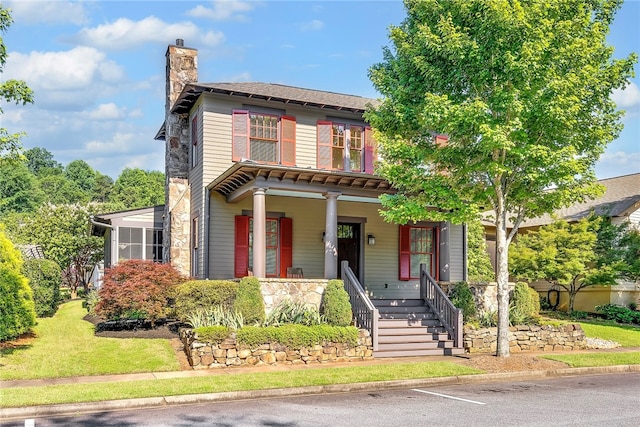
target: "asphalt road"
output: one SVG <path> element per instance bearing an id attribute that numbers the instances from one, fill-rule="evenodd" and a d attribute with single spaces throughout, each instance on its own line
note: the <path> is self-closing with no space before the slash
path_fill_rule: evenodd
<path id="1" fill-rule="evenodd" d="M 640 372 L 623 374 L 589 375 L 541 380 L 444 386 L 429 388 L 389 390 L 365 393 L 311 395 L 294 397 L 168 406 L 157 408 L 129 410 L 21 420 L 2 423 L 5 427 L 18 426 L 271 426 L 287 427 L 304 426 L 444 426 L 640 426 Z"/>

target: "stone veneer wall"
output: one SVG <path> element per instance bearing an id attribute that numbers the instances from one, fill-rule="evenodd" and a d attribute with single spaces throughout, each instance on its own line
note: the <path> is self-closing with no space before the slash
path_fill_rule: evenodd
<path id="1" fill-rule="evenodd" d="M 276 343 L 271 343 L 252 348 L 238 343 L 232 336 L 219 344 L 200 342 L 191 329 L 182 329 L 180 335 L 188 360 L 193 369 L 201 369 L 220 368 L 231 366 L 288 365 L 295 365 L 340 362 L 353 362 L 373 359 L 373 351 L 372 340 L 368 331 L 360 329 L 357 347 L 351 347 L 347 344 L 326 342 L 314 346 L 295 349 Z"/>
<path id="2" fill-rule="evenodd" d="M 511 353 L 531 351 L 562 351 L 581 350 L 586 348 L 586 338 L 584 332 L 579 324 L 568 324 L 556 327 L 551 325 L 523 325 L 509 328 L 509 344 Z M 463 342 L 466 353 L 495 353 L 497 348 L 497 327 L 475 329 L 465 325 Z"/>
<path id="3" fill-rule="evenodd" d="M 275 306 L 283 300 L 289 299 L 295 302 L 302 302 L 319 309 L 323 294 L 328 282 L 326 279 L 300 279 L 278 278 L 260 278 L 261 290 L 265 305 L 265 309 L 268 314 Z"/>

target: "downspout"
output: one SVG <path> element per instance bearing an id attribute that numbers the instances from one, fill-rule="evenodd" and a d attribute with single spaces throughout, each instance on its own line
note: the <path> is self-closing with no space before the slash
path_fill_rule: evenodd
<path id="1" fill-rule="evenodd" d="M 210 226 L 209 222 L 210 214 L 210 201 L 211 193 L 208 185 L 206 188 L 205 201 L 203 231 L 203 243 L 205 247 L 203 256 L 204 256 L 203 262 L 204 266 L 204 275 L 205 279 L 209 279 L 209 255 L 210 251 L 209 246 L 209 232 Z"/>

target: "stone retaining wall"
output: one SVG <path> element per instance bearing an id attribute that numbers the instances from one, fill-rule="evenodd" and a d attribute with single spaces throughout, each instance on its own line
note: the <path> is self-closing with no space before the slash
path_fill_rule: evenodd
<path id="1" fill-rule="evenodd" d="M 327 342 L 310 347 L 293 349 L 277 343 L 266 344 L 253 348 L 240 344 L 232 336 L 219 344 L 200 342 L 191 329 L 181 329 L 180 335 L 189 362 L 193 369 L 205 369 L 247 365 L 257 366 L 262 365 L 286 365 L 360 361 L 373 359 L 373 351 L 372 340 L 368 331 L 360 329 L 357 347 L 351 347 L 347 344 Z"/>
<path id="2" fill-rule="evenodd" d="M 586 348 L 586 338 L 584 332 L 579 324 L 568 324 L 556 327 L 549 325 L 523 325 L 509 328 L 509 345 L 511 353 L 531 351 L 562 351 L 581 350 Z M 471 327 L 465 326 L 463 342 L 466 353 L 495 353 L 497 346 L 497 327 L 475 329 Z"/>

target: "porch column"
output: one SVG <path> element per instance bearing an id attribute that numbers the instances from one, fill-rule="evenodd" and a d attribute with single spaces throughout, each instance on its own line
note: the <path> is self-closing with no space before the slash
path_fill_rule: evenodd
<path id="1" fill-rule="evenodd" d="M 326 200 L 325 238 L 324 243 L 325 258 L 324 267 L 324 279 L 333 279 L 337 278 L 338 266 L 338 252 L 337 245 L 338 241 L 337 234 L 337 197 L 342 193 L 336 192 L 329 192 L 325 194 Z"/>
<path id="2" fill-rule="evenodd" d="M 258 188 L 253 189 L 253 274 L 255 277 L 262 278 L 266 277 L 266 217 L 265 198 L 266 188 Z"/>

